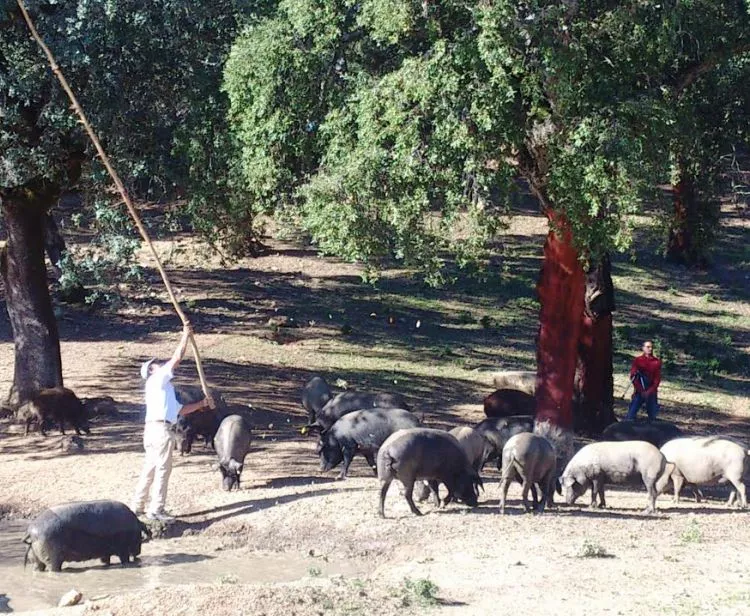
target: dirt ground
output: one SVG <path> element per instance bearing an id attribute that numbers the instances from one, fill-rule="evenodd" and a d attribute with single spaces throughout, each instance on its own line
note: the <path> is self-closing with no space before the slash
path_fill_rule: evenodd
<path id="1" fill-rule="evenodd" d="M 544 231 L 537 217 L 518 217 L 507 236 L 516 241 L 502 301 L 483 285 L 431 292 L 399 271 L 386 272 L 377 291 L 360 284 L 358 269 L 289 243 L 273 242 L 271 254 L 225 269 L 183 237 L 159 242 L 192 318 L 210 383 L 222 390 L 230 403 L 250 407 L 255 430 L 240 492 L 223 493 L 213 451 L 198 444 L 190 456 L 176 457 L 167 506 L 177 518 L 165 537 L 144 545 L 144 576 L 116 592 L 89 591 L 86 605 L 58 611 L 65 614 L 367 614 L 421 613 L 428 609 L 447 614 L 586 613 L 639 614 L 745 614 L 750 600 L 750 514 L 725 507 L 721 489 L 708 502 L 672 504 L 671 495 L 661 495 L 657 515 L 643 515 L 645 491 L 609 490 L 607 510 L 589 510 L 581 503 L 536 516 L 521 513 L 518 488 L 512 487 L 510 513 L 498 515 L 498 472 L 489 469 L 478 509 L 451 505 L 441 511 L 423 503 L 424 517 L 413 517 L 395 484 L 388 496 L 385 521 L 376 516 L 377 482 L 363 461 L 357 458 L 347 481 L 319 472 L 314 440 L 299 433 L 305 417 L 298 398 L 304 382 L 318 372 L 340 388 L 401 390 L 428 424 L 443 427 L 480 421 L 482 397 L 491 391 L 491 371 L 533 367 L 533 281 Z M 120 416 L 95 420 L 83 453 L 61 454 L 58 435 L 24 437 L 19 426 L 0 422 L 0 514 L 6 523 L 27 519 L 45 507 L 64 501 L 109 498 L 129 502 L 142 463 L 142 410 L 138 364 L 151 356 L 168 357 L 179 336 L 179 325 L 158 290 L 153 295 L 135 296 L 125 309 L 92 313 L 69 305 L 59 307 L 65 383 L 81 396 L 112 395 L 119 404 Z M 749 410 L 747 374 L 740 372 L 700 381 L 675 374 L 663 386 L 664 415 L 692 433 L 727 432 L 747 439 Z M 723 292 L 720 283 L 699 276 L 662 297 L 672 323 L 704 321 L 717 312 L 708 335 L 722 327 L 730 330 L 737 357 L 745 358 L 749 331 L 746 290 Z M 22 573 L 21 525 L 4 531 L 0 520 L 0 610 L 3 592 L 12 609 L 14 598 L 51 582 L 74 588 L 85 580 L 84 563 L 58 574 Z M 144 582 L 151 568 L 170 565 L 149 563 L 149 554 L 180 554 L 196 565 L 182 578 Z M 0 384 L 11 384 L 14 346 L 5 314 L 0 321 Z M 619 320 L 633 325 L 650 306 L 630 301 Z M 237 576 L 200 564 L 201 559 L 231 562 Z M 268 324 L 273 316 L 291 317 L 299 327 L 276 329 Z M 180 381 L 194 382 L 195 368 L 189 360 L 180 368 Z M 119 567 L 95 571 L 98 580 L 117 579 Z M 252 568 L 266 559 L 278 570 L 255 575 Z M 617 361 L 616 388 L 625 380 L 626 361 Z M 638 284 L 616 268 L 627 294 Z M 694 299 L 710 291 L 714 299 L 705 306 Z"/>

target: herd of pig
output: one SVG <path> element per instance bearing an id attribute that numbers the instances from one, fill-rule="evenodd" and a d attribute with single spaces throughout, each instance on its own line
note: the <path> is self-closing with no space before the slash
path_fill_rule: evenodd
<path id="1" fill-rule="evenodd" d="M 740 507 L 746 508 L 745 478 L 750 468 L 750 453 L 747 446 L 727 437 L 684 437 L 676 426 L 667 422 L 621 422 L 610 425 L 603 432 L 603 441 L 587 444 L 568 460 L 563 445 L 547 425 L 540 434 L 531 414 L 533 407 L 524 404 L 520 410 L 514 404 L 528 400 L 529 394 L 511 389 L 498 390 L 485 399 L 485 419 L 474 426 L 460 426 L 448 432 L 424 427 L 399 394 L 333 393 L 323 378 L 314 376 L 303 389 L 302 403 L 308 414 L 308 430 L 319 432 L 318 454 L 323 472 L 343 464 L 339 477 L 345 478 L 354 455 L 362 455 L 376 473 L 381 484 L 378 513 L 383 517 L 386 494 L 392 481 L 397 478 L 403 484 L 405 498 L 412 512 L 421 515 L 414 502 L 414 487 L 418 484 L 418 500 L 431 494 L 435 503 L 444 505 L 454 500 L 476 507 L 482 482 L 480 473 L 487 462 L 496 460 L 501 476 L 500 512 L 504 513 L 508 487 L 514 480 L 522 485 L 522 504 L 529 511 L 528 493 L 532 493 L 534 510 L 540 513 L 553 502 L 555 487 L 571 505 L 590 488 L 592 507 L 605 507 L 605 485 L 640 481 L 645 487 L 648 499 L 645 511 L 650 513 L 656 510 L 656 497 L 672 483 L 676 502 L 684 485 L 699 486 L 728 483 L 732 486 L 729 504 L 737 500 Z M 441 503 L 438 492 L 439 483 L 445 486 L 448 494 Z"/>
<path id="2" fill-rule="evenodd" d="M 745 482 L 750 466 L 750 452 L 746 445 L 726 436 L 684 436 L 676 426 L 664 421 L 615 423 L 603 430 L 603 440 L 585 445 L 573 455 L 563 433 L 548 425 L 535 425 L 530 393 L 508 388 L 498 390 L 485 399 L 485 419 L 473 426 L 460 426 L 448 431 L 426 427 L 400 394 L 350 392 L 334 393 L 322 377 L 314 377 L 303 387 L 302 404 L 309 416 L 303 432 L 317 434 L 321 471 L 328 471 L 341 465 L 340 478 L 345 478 L 354 457 L 360 454 L 374 470 L 380 482 L 378 513 L 384 518 L 386 496 L 394 478 L 403 484 L 405 498 L 413 514 L 422 515 L 414 501 L 431 497 L 436 505 L 444 506 L 454 500 L 475 507 L 483 484 L 480 474 L 488 462 L 495 462 L 500 473 L 500 513 L 504 513 L 509 485 L 514 481 L 522 484 L 522 505 L 541 514 L 553 502 L 555 490 L 571 505 L 590 488 L 592 507 L 605 507 L 605 485 L 641 482 L 647 493 L 646 512 L 655 512 L 657 497 L 671 484 L 676 502 L 684 485 L 691 486 L 697 500 L 701 495 L 700 486 L 730 483 L 732 488 L 728 503 L 747 507 Z M 59 505 L 46 510 L 32 522 L 24 541 L 28 544 L 27 555 L 37 569 L 59 571 L 63 562 L 98 558 L 108 564 L 113 554 L 125 563 L 138 556 L 144 536 L 149 537 L 149 530 L 126 505 L 115 501 L 92 501 Z M 212 392 L 217 408 L 180 418 L 175 428 L 176 447 L 183 454 L 189 454 L 196 439 L 202 438 L 216 450 L 224 490 L 240 488 L 240 478 L 251 443 L 251 417 L 243 411 L 232 412 L 218 391 Z M 89 403 L 78 399 L 69 389 L 57 388 L 42 393 L 19 410 L 18 417 L 27 427 L 37 422 L 42 432 L 56 423 L 64 434 L 65 424 L 88 433 Z M 203 396 L 198 388 L 177 386 L 176 391 L 180 403 L 194 402 Z M 439 493 L 440 483 L 447 493 L 441 501 Z"/>

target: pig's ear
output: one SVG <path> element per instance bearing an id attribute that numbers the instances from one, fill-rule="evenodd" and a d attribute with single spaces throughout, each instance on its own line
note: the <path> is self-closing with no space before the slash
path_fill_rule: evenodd
<path id="1" fill-rule="evenodd" d="M 556 491 L 558 495 L 562 495 L 562 489 L 560 481 L 559 480 L 555 480 L 555 491 Z"/>
<path id="2" fill-rule="evenodd" d="M 575 479 L 571 476 L 566 476 L 562 478 L 562 485 L 566 487 L 571 487 L 575 484 Z"/>

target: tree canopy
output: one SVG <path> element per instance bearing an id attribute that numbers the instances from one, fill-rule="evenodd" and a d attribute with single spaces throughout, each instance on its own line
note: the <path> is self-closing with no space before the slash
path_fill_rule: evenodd
<path id="1" fill-rule="evenodd" d="M 387 0 L 282 0 L 273 14 L 248 25 L 235 42 L 225 72 L 225 88 L 231 100 L 230 121 L 237 144 L 240 175 L 248 192 L 247 209 L 290 208 L 323 250 L 368 262 L 384 254 L 416 263 L 432 274 L 439 272 L 441 252 L 447 249 L 468 257 L 478 256 L 495 229 L 518 178 L 525 179 L 545 211 L 562 215 L 573 230 L 573 239 L 583 259 L 592 259 L 629 245 L 629 216 L 637 211 L 642 190 L 668 178 L 670 145 L 685 125 L 680 97 L 710 70 L 746 49 L 749 33 L 747 3 L 679 0 L 657 3 L 638 1 L 482 2 L 448 1 L 439 3 Z"/>
<path id="2" fill-rule="evenodd" d="M 146 3 L 123 0 L 104 2 L 59 2 L 50 0 L 27 2 L 41 34 L 54 52 L 61 67 L 122 174 L 144 196 L 157 197 L 189 182 L 190 158 L 175 155 L 176 148 L 187 148 L 196 135 L 206 135 L 205 127 L 221 122 L 225 107 L 218 81 L 237 21 L 234 2 L 192 3 L 167 0 Z M 14 1 L 0 4 L 0 192 L 44 181 L 64 189 L 79 179 L 72 172 L 78 163 L 94 158 L 67 100 L 31 37 Z M 90 168 L 92 179 L 98 179 L 103 171 L 95 165 Z"/>

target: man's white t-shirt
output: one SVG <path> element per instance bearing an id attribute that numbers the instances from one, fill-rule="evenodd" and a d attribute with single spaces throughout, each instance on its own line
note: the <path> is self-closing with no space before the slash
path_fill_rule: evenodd
<path id="1" fill-rule="evenodd" d="M 172 381 L 173 375 L 168 363 L 155 369 L 146 382 L 145 388 L 146 416 L 145 421 L 166 421 L 172 423 L 176 423 L 179 411 L 183 406 L 177 401 Z"/>

